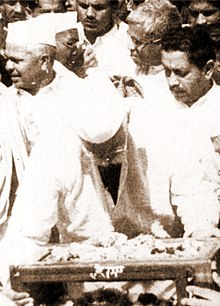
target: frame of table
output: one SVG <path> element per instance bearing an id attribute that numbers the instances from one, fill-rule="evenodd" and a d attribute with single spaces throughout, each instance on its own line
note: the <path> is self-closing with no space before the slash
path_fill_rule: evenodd
<path id="1" fill-rule="evenodd" d="M 211 287 L 212 283 L 212 271 L 217 270 L 219 265 L 220 245 L 220 239 L 210 238 L 210 246 L 201 252 L 201 256 L 197 256 L 194 258 L 180 258 L 177 260 L 172 258 L 151 260 L 139 260 L 105 261 L 94 262 L 88 261 L 82 262 L 78 260 L 71 262 L 45 263 L 41 262 L 29 265 L 10 266 L 10 270 L 11 284 L 13 289 L 17 291 L 25 290 L 25 284 L 39 282 L 82 282 L 86 281 L 90 282 L 103 281 L 109 282 L 114 281 L 136 281 L 159 280 L 165 280 L 169 279 L 175 281 L 177 294 L 178 305 L 180 305 L 180 300 L 187 295 L 186 288 L 189 278 L 193 278 L 193 283 Z"/>

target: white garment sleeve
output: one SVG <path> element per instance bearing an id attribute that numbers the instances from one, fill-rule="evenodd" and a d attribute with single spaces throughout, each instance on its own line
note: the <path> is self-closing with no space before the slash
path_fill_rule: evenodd
<path id="1" fill-rule="evenodd" d="M 41 246 L 48 243 L 50 236 L 52 227 L 57 223 L 58 217 L 58 203 L 60 195 L 65 196 L 64 191 L 65 179 L 64 175 L 67 171 L 70 160 L 66 153 L 66 149 L 60 146 L 60 139 L 55 133 L 53 137 L 47 137 L 41 142 L 36 144 L 28 161 L 26 167 L 22 183 L 19 189 L 17 197 L 12 211 L 12 215 L 9 221 L 7 232 L 0 245 L 0 271 L 3 267 L 3 278 L 7 274 L 6 267 L 12 264 L 26 263 L 35 261 L 42 252 Z M 71 139 L 62 139 L 65 141 Z M 74 177 L 74 173 L 71 175 Z"/>
<path id="2" fill-rule="evenodd" d="M 171 180 L 171 204 L 177 206 L 177 212 L 184 226 L 185 236 L 197 236 L 201 235 L 201 237 L 217 235 L 217 226 L 219 219 L 219 204 L 216 196 L 214 192 L 214 185 L 204 179 L 204 174 L 201 163 L 195 159 L 185 160 L 183 158 L 176 168 Z"/>

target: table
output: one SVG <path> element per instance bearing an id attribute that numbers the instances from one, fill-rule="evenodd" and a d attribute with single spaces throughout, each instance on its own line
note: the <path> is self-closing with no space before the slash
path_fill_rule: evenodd
<path id="1" fill-rule="evenodd" d="M 26 283 L 43 282 L 82 282 L 86 281 L 90 282 L 101 281 L 122 281 L 165 280 L 169 279 L 174 280 L 176 284 L 178 305 L 180 305 L 180 300 L 188 295 L 185 290 L 189 277 L 194 278 L 194 283 L 208 286 L 212 284 L 212 279 L 211 275 L 213 270 L 219 269 L 220 239 L 216 238 L 210 238 L 205 240 L 204 246 L 196 256 L 175 258 L 171 256 L 170 258 L 156 257 L 148 258 L 141 260 L 121 260 L 116 262 L 111 260 L 105 261 L 105 260 L 97 262 L 91 261 L 80 261 L 79 259 L 71 262 L 65 262 L 45 263 L 41 262 L 28 265 L 11 266 L 10 271 L 12 288 L 18 291 L 23 290 Z M 172 241 L 178 241 L 178 239 L 172 239 Z"/>

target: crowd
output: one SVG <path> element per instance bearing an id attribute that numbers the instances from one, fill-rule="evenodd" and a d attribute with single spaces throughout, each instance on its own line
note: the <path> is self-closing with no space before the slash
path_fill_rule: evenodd
<path id="1" fill-rule="evenodd" d="M 54 301 L 48 299 L 53 289 L 42 288 L 28 292 L 16 292 L 11 288 L 9 270 L 10 265 L 35 262 L 42 252 L 42 247 L 50 242 L 60 243 L 85 242 L 97 245 L 115 235 L 125 234 L 129 239 L 145 233 L 158 238 L 197 238 L 220 237 L 219 219 L 220 213 L 220 101 L 220 1 L 206 0 L 173 1 L 165 0 L 31 0 L 27 1 L 1 0 L 0 5 L 0 118 L 0 291 L 0 306 L 64 305 L 62 299 L 67 294 L 71 299 L 65 305 L 175 305 L 173 295 L 168 297 L 168 288 L 173 286 L 172 282 L 144 282 L 135 284 L 118 282 L 115 289 L 111 283 L 97 286 L 93 283 L 75 284 Z M 218 290 L 189 286 L 186 291 L 193 293 L 181 301 L 182 305 L 219 306 L 220 294 Z M 220 286 L 219 276 L 214 272 L 213 279 Z M 158 294 L 158 287 L 167 295 Z"/>

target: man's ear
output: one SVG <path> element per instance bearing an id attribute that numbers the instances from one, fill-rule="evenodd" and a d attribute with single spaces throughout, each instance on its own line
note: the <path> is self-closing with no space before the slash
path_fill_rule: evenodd
<path id="1" fill-rule="evenodd" d="M 39 59 L 42 71 L 43 71 L 47 72 L 48 70 L 49 62 L 50 58 L 49 54 L 45 53 L 46 54 L 42 54 Z"/>
<path id="2" fill-rule="evenodd" d="M 214 69 L 215 62 L 213 61 L 215 60 L 209 60 L 204 67 L 203 70 L 205 74 L 205 76 L 207 79 L 207 80 L 211 79 Z"/>

